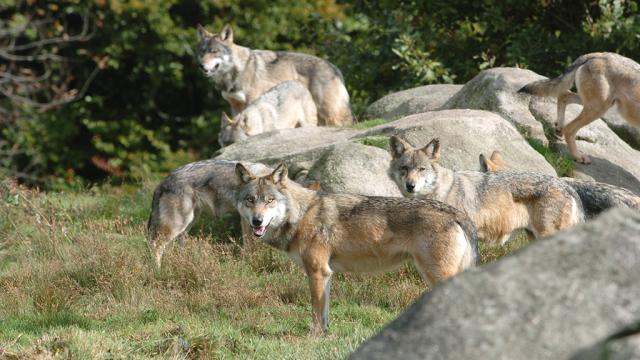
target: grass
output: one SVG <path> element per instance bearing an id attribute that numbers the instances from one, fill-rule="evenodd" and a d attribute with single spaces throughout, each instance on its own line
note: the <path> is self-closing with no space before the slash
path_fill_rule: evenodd
<path id="1" fill-rule="evenodd" d="M 521 231 L 513 234 L 511 238 L 507 243 L 503 245 L 491 244 L 484 244 L 480 243 L 479 249 L 480 255 L 480 262 L 484 264 L 494 261 L 501 257 L 511 253 L 523 247 L 528 244 L 528 238 L 525 232 Z"/>
<path id="2" fill-rule="evenodd" d="M 205 216 L 189 235 L 184 248 L 174 246 L 166 251 L 161 272 L 153 272 L 144 234 L 153 183 L 115 187 L 106 185 L 75 192 L 40 192 L 24 189 L 6 181 L 0 184 L 0 350 L 6 358 L 55 358 L 136 359 L 159 358 L 183 359 L 210 358 L 311 359 L 343 358 L 397 315 L 423 292 L 423 286 L 417 272 L 409 264 L 396 272 L 371 276 L 337 274 L 332 283 L 331 315 L 332 319 L 330 333 L 322 338 L 309 337 L 310 307 L 306 278 L 303 272 L 276 250 L 261 245 L 251 252 L 242 251 L 235 241 L 229 218 L 213 222 Z M 483 257 L 488 262 L 508 250 L 490 248 Z"/>
<path id="3" fill-rule="evenodd" d="M 361 129 L 366 129 L 377 126 L 383 124 L 385 124 L 389 122 L 389 120 L 378 118 L 376 119 L 369 119 L 364 121 L 356 122 L 352 125 L 350 127 L 354 129 L 363 130 Z"/>
<path id="4" fill-rule="evenodd" d="M 390 149 L 389 144 L 389 137 L 387 136 L 369 136 L 365 137 L 359 138 L 355 140 L 354 141 L 363 145 L 372 146 L 380 148 L 388 151 Z"/>
<path id="5" fill-rule="evenodd" d="M 575 165 L 573 160 L 566 155 L 555 151 L 541 143 L 540 141 L 536 139 L 528 138 L 527 140 L 530 145 L 539 153 L 543 156 L 548 163 L 552 165 L 560 177 L 570 177 L 574 170 Z"/>

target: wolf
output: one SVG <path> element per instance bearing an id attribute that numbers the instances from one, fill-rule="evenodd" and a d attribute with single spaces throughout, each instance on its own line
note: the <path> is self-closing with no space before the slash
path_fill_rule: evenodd
<path id="1" fill-rule="evenodd" d="M 203 210 L 209 211 L 213 216 L 219 216 L 230 213 L 236 213 L 234 192 L 240 184 L 236 179 L 235 172 L 235 166 L 240 162 L 234 161 L 209 159 L 190 163 L 173 170 L 169 175 L 160 182 L 154 190 L 150 215 L 147 224 L 147 234 L 148 244 L 155 262 L 156 267 L 160 270 L 165 247 L 177 238 L 182 245 L 182 235 L 187 232 L 200 215 Z M 264 175 L 269 174 L 274 170 L 270 167 L 259 163 L 241 162 L 245 167 L 254 173 Z M 320 182 L 308 179 L 305 171 L 296 175 L 296 180 L 312 191 L 320 189 Z M 253 239 L 250 234 L 248 225 L 241 222 L 244 246 L 251 247 Z"/>
<path id="2" fill-rule="evenodd" d="M 564 182 L 555 177 L 531 172 L 503 173 L 483 173 L 476 171 L 453 171 L 438 164 L 440 153 L 440 144 L 437 138 L 432 140 L 423 148 L 415 148 L 400 137 L 392 136 L 390 140 L 392 159 L 389 170 L 391 176 L 405 195 L 409 197 L 426 197 L 442 201 L 466 213 L 477 227 L 478 237 L 482 242 L 503 244 L 508 241 L 512 232 L 518 229 L 526 229 L 536 238 L 541 238 L 584 221 L 584 216 L 580 201 L 575 191 Z"/>
<path id="3" fill-rule="evenodd" d="M 166 246 L 188 230 L 198 217 L 202 210 L 209 210 L 214 216 L 218 216 L 235 211 L 234 199 L 234 191 L 240 183 L 236 181 L 235 172 L 236 161 L 216 160 L 204 160 L 187 164 L 172 171 L 156 188 L 153 194 L 151 212 L 147 223 L 148 237 L 148 244 L 158 269 L 160 269 L 163 254 Z M 244 166 L 259 174 L 270 174 L 272 169 L 262 164 L 245 162 Z"/>
<path id="4" fill-rule="evenodd" d="M 246 223 L 250 224 L 253 236 L 286 253 L 294 262 L 303 267 L 309 279 L 312 307 L 312 333 L 317 335 L 327 331 L 329 324 L 328 314 L 329 306 L 330 278 L 334 272 L 370 272 L 387 270 L 397 266 L 407 260 L 412 260 L 428 286 L 432 286 L 476 264 L 478 256 L 476 230 L 471 221 L 461 212 L 441 202 L 429 200 L 324 193 L 307 189 L 287 178 L 287 166 L 281 163 L 270 175 L 260 176 L 240 163 L 236 165 L 237 181 L 242 184 L 235 193 L 237 210 Z"/>
<path id="5" fill-rule="evenodd" d="M 600 117 L 613 105 L 617 104 L 620 114 L 632 125 L 640 126 L 640 64 L 626 57 L 613 53 L 602 52 L 585 54 L 577 58 L 562 75 L 556 78 L 537 81 L 527 84 L 517 92 L 557 98 L 557 118 L 556 131 L 564 136 L 569 151 L 576 161 L 586 164 L 591 162 L 590 157 L 578 150 L 575 141 L 577 131 Z M 565 108 L 570 103 L 583 104 L 582 111 L 575 119 L 565 126 Z M 575 81 L 577 94 L 570 90 Z"/>
<path id="6" fill-rule="evenodd" d="M 576 179 L 562 176 L 561 180 L 565 182 L 575 190 L 579 197 L 587 219 L 592 219 L 604 211 L 616 207 L 620 207 L 640 210 L 640 197 L 626 189 L 605 183 Z M 503 158 L 500 152 L 495 150 L 488 159 L 481 153 L 479 159 L 481 171 L 486 172 L 505 172 L 510 171 Z"/>
<path id="7" fill-rule="evenodd" d="M 223 147 L 257 134 L 278 129 L 313 126 L 317 126 L 317 110 L 311 94 L 303 84 L 294 80 L 290 80 L 281 83 L 273 87 L 263 94 L 232 119 L 223 112 L 221 123 L 221 129 L 218 135 L 218 143 Z"/>
<path id="8" fill-rule="evenodd" d="M 317 108 L 319 124 L 325 126 L 345 126 L 354 123 L 350 105 L 349 95 L 344 84 L 343 76 L 338 68 L 329 62 L 314 56 L 300 53 L 262 50 L 255 50 L 235 44 L 232 28 L 227 23 L 218 34 L 209 32 L 199 24 L 197 30 L 199 41 L 197 51 L 201 68 L 205 75 L 210 78 L 221 91 L 224 98 L 230 103 L 233 115 L 237 114 L 273 86 L 288 80 L 298 80 L 307 87 L 313 98 Z"/>

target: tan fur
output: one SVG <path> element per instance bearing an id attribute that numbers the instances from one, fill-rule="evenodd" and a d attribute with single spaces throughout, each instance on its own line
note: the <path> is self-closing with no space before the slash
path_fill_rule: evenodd
<path id="1" fill-rule="evenodd" d="M 223 96 L 230 104 L 234 115 L 244 110 L 247 106 L 272 87 L 288 80 L 297 80 L 308 88 L 316 104 L 318 115 L 319 125 L 330 126 L 345 126 L 354 122 L 350 107 L 349 97 L 340 72 L 335 66 L 324 60 L 313 56 L 300 53 L 284 52 L 278 52 L 266 50 L 255 50 L 235 44 L 233 40 L 233 30 L 228 24 L 222 29 L 218 34 L 210 33 L 199 25 L 198 34 L 201 43 L 209 41 L 217 41 L 224 45 L 229 51 L 236 74 L 234 78 L 225 76 L 218 80 Z M 208 53 L 201 53 L 199 58 L 202 64 L 212 55 Z"/>
<path id="2" fill-rule="evenodd" d="M 640 197 L 626 189 L 608 184 L 591 181 L 576 179 L 563 176 L 562 180 L 575 190 L 579 197 L 587 219 L 593 218 L 604 211 L 614 207 L 619 207 L 640 210 Z M 497 150 L 492 153 L 491 159 L 486 159 L 482 153 L 479 157 L 480 165 L 483 172 L 506 172 L 511 170 Z"/>
<path id="3" fill-rule="evenodd" d="M 432 286 L 464 270 L 476 262 L 475 231 L 470 221 L 460 212 L 440 202 L 413 199 L 370 197 L 342 194 L 325 194 L 306 189 L 286 178 L 286 168 L 283 164 L 270 175 L 261 177 L 252 174 L 240 164 L 237 168 L 238 178 L 245 183 L 237 192 L 237 208 L 247 223 L 258 224 L 255 228 L 262 228 L 262 223 L 254 219 L 269 217 L 262 239 L 267 243 L 286 252 L 293 260 L 303 267 L 309 279 L 312 304 L 313 333 L 318 334 L 327 330 L 328 322 L 329 283 L 333 272 L 377 272 L 395 268 L 407 260 L 412 260 L 428 286 Z M 277 211 L 282 205 L 287 208 Z"/>
<path id="4" fill-rule="evenodd" d="M 525 86 L 519 91 L 540 96 L 552 96 L 557 97 L 557 131 L 564 136 L 569 152 L 577 161 L 587 164 L 591 162 L 590 158 L 578 150 L 575 139 L 578 130 L 599 118 L 613 105 L 617 103 L 620 114 L 632 125 L 640 126 L 640 65 L 632 60 L 617 54 L 603 52 L 586 54 L 578 58 L 562 76 L 554 79 L 538 81 Z M 570 103 L 583 104 L 582 112 L 572 121 L 565 125 L 565 108 Z M 577 94 L 570 91 L 575 79 Z"/>
<path id="5" fill-rule="evenodd" d="M 155 189 L 148 224 L 148 244 L 157 268 L 161 267 L 162 258 L 166 247 L 175 239 L 179 239 L 181 245 L 183 245 L 183 236 L 203 211 L 208 211 L 215 217 L 235 211 L 235 200 L 234 193 L 240 183 L 235 176 L 235 167 L 237 162 L 222 160 L 203 160 L 184 165 L 171 172 Z M 241 221 L 243 243 L 244 249 L 250 249 L 253 245 L 253 239 L 249 225 Z M 263 164 L 243 162 L 245 166 L 251 169 L 254 173 L 262 175 L 270 174 L 273 170 Z M 313 189 L 319 189 L 320 182 L 307 180 L 306 173 L 299 175 L 296 180 Z"/>
<path id="6" fill-rule="evenodd" d="M 508 240 L 512 232 L 519 229 L 526 229 L 538 238 L 545 237 L 584 220 L 578 197 L 574 190 L 555 177 L 536 173 L 484 173 L 472 171 L 455 171 L 442 167 L 438 162 L 440 151 L 439 141 L 435 139 L 422 148 L 415 148 L 405 140 L 391 136 L 392 159 L 390 173 L 405 195 L 412 197 L 424 197 L 442 201 L 466 213 L 477 226 L 479 241 L 502 244 Z M 495 162 L 501 161 L 501 154 L 496 154 L 492 157 Z"/>
<path id="7" fill-rule="evenodd" d="M 231 119 L 223 112 L 221 123 L 221 128 L 218 138 L 219 144 L 223 147 L 261 133 L 280 129 L 317 126 L 318 122 L 317 115 L 317 110 L 311 94 L 302 84 L 296 81 L 286 81 L 271 88 L 243 110 Z"/>
<path id="8" fill-rule="evenodd" d="M 492 153 L 489 159 L 488 159 L 482 154 L 479 155 L 479 161 L 482 172 L 496 172 L 507 171 L 508 169 L 500 151 L 496 150 L 492 152 Z"/>

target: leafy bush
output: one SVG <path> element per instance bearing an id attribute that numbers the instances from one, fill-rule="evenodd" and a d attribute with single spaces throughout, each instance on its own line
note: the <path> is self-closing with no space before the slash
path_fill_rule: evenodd
<path id="1" fill-rule="evenodd" d="M 95 33 L 89 40 L 62 44 L 45 50 L 68 59 L 53 69 L 54 78 L 70 87 L 64 94 L 79 95 L 84 80 L 93 80 L 78 101 L 44 110 L 24 105 L 15 106 L 0 96 L 0 109 L 16 117 L 16 121 L 6 122 L 0 115 L 0 175 L 12 175 L 32 184 L 72 183 L 84 183 L 81 179 L 96 180 L 109 176 L 118 178 L 137 177 L 166 169 L 165 161 L 174 153 L 189 154 L 191 158 L 206 158 L 215 152 L 220 113 L 230 108 L 199 71 L 194 54 L 196 42 L 195 27 L 199 22 L 215 33 L 227 22 L 234 26 L 236 43 L 253 48 L 300 51 L 327 58 L 343 71 L 356 115 L 367 105 L 388 92 L 430 83 L 466 82 L 481 70 L 493 66 L 521 66 L 546 75 L 559 74 L 576 56 L 593 51 L 615 51 L 634 58 L 640 58 L 638 5 L 636 1 L 606 0 L 579 2 L 459 0 L 447 1 L 425 1 L 356 0 L 337 3 L 333 0 L 246 0 L 96 1 L 65 0 L 55 4 L 37 1 L 3 0 L 0 14 L 0 32 L 7 34 L 26 24 L 44 19 L 54 19 L 49 23 L 40 22 L 39 28 L 29 25 L 16 38 L 17 44 L 32 41 L 35 33 L 54 38 L 78 34 L 83 14 L 89 14 Z M 39 75 L 44 70 L 34 65 L 26 69 Z M 9 71 L 11 62 L 0 62 L 0 70 Z M 97 76 L 89 77 L 97 67 Z M 0 48 L 8 43 L 0 40 Z"/>

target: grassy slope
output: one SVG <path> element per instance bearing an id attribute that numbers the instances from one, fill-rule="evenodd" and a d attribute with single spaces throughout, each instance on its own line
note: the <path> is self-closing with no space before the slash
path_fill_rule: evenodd
<path id="1" fill-rule="evenodd" d="M 397 272 L 373 276 L 337 275 L 333 282 L 330 335 L 319 339 L 308 336 L 310 309 L 306 279 L 302 272 L 279 253 L 264 246 L 249 254 L 242 252 L 229 236 L 202 221 L 190 234 L 183 249 L 175 246 L 166 253 L 163 272 L 157 274 L 151 270 L 144 234 L 153 184 L 124 187 L 99 187 L 79 193 L 42 193 L 27 191 L 5 183 L 0 186 L 0 346 L 10 356 L 29 358 L 51 355 L 61 358 L 248 358 L 273 359 L 337 358 L 344 357 L 412 302 L 422 291 L 421 281 L 413 268 L 407 265 Z M 491 260 L 512 248 L 483 248 L 483 259 Z M 217 228 L 230 226 L 218 223 Z"/>

